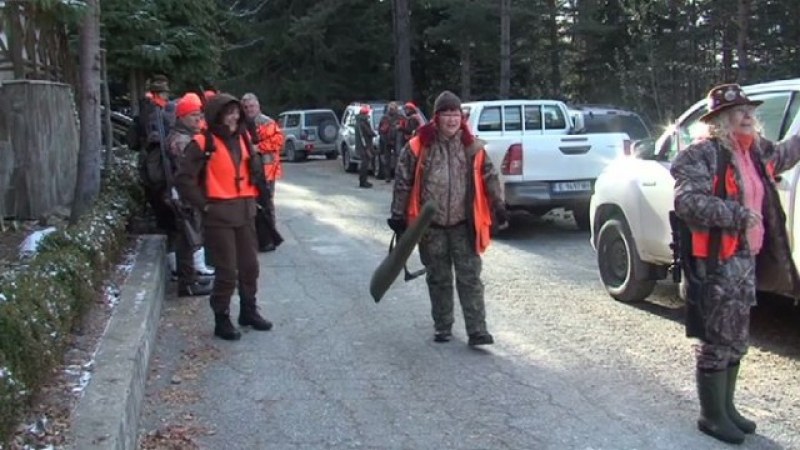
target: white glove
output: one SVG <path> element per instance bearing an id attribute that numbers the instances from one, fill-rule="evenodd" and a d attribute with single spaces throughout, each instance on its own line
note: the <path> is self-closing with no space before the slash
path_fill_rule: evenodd
<path id="1" fill-rule="evenodd" d="M 179 200 L 179 196 L 177 191 L 174 187 L 172 188 L 171 189 L 171 199 L 174 200 Z"/>

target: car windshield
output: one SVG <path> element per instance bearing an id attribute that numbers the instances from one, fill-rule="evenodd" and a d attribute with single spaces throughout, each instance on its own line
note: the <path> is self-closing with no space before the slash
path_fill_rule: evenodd
<path id="1" fill-rule="evenodd" d="M 382 108 L 381 109 L 375 108 L 374 107 L 372 111 L 372 115 L 373 129 L 377 129 L 380 123 L 380 121 L 384 114 Z"/>
<path id="2" fill-rule="evenodd" d="M 607 114 L 602 114 L 584 113 L 585 129 L 587 133 L 607 133 L 620 132 L 627 133 L 632 140 L 639 140 L 649 138 L 650 134 L 645 126 L 639 117 L 635 115 Z"/>
<path id="3" fill-rule="evenodd" d="M 336 117 L 333 112 L 329 111 L 324 111 L 320 112 L 307 112 L 305 115 L 305 127 L 314 127 L 319 126 L 322 122 L 326 121 L 330 121 L 337 122 Z"/>

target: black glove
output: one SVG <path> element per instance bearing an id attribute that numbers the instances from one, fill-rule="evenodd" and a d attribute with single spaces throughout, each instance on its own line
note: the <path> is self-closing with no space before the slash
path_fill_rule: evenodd
<path id="1" fill-rule="evenodd" d="M 406 221 L 401 217 L 394 216 L 388 219 L 387 218 L 387 223 L 390 229 L 392 229 L 399 237 L 403 234 L 406 229 Z"/>

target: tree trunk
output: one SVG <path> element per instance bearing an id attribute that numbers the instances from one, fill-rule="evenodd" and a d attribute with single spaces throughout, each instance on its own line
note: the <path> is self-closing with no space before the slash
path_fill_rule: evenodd
<path id="1" fill-rule="evenodd" d="M 556 0 L 548 0 L 549 17 L 547 18 L 548 24 L 549 43 L 550 75 L 550 90 L 549 94 L 555 98 L 559 98 L 561 94 L 561 80 L 560 67 L 561 57 L 559 53 L 560 44 L 557 19 L 558 15 Z"/>
<path id="2" fill-rule="evenodd" d="M 461 44 L 461 97 L 462 101 L 468 101 L 471 97 L 471 47 L 472 43 L 466 41 Z"/>
<path id="3" fill-rule="evenodd" d="M 395 95 L 396 99 L 403 101 L 409 100 L 413 98 L 413 81 L 411 71 L 411 40 L 410 19 L 409 0 L 393 0 L 394 51 Z"/>
<path id="4" fill-rule="evenodd" d="M 499 98 L 504 99 L 509 98 L 510 88 L 511 69 L 510 54 L 510 31 L 511 27 L 510 6 L 511 0 L 500 0 L 500 75 Z"/>
<path id="5" fill-rule="evenodd" d="M 749 74 L 748 71 L 749 66 L 748 62 L 747 45 L 747 39 L 749 31 L 749 18 L 751 10 L 751 0 L 738 0 L 738 18 L 737 23 L 738 27 L 737 38 L 737 48 L 738 70 L 737 82 L 741 84 L 746 82 Z"/>
<path id="6" fill-rule="evenodd" d="M 105 114 L 103 116 L 105 131 L 105 155 L 103 169 L 104 175 L 113 169 L 114 157 L 113 159 L 114 136 L 111 115 L 110 95 L 109 86 L 107 66 L 106 51 L 102 50 L 101 55 L 102 96 Z"/>
<path id="7" fill-rule="evenodd" d="M 70 224 L 75 224 L 85 212 L 90 209 L 100 190 L 101 150 L 100 85 L 100 11 L 99 0 L 86 0 L 86 10 L 81 20 L 79 44 L 80 78 L 80 99 L 79 108 L 80 130 L 80 144 L 76 188 L 70 219 Z"/>

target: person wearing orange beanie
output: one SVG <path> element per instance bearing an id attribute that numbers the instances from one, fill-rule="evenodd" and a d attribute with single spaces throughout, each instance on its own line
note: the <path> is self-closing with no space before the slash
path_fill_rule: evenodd
<path id="1" fill-rule="evenodd" d="M 175 173 L 187 146 L 200 131 L 200 125 L 203 118 L 202 103 L 198 95 L 194 93 L 187 93 L 177 102 L 176 111 L 176 120 L 167 137 L 165 146 L 171 161 L 171 168 Z M 211 291 L 210 279 L 198 277 L 195 256 L 203 246 L 196 242 L 191 242 L 179 226 L 175 234 L 169 238 L 174 239 L 177 270 L 178 274 L 178 292 L 180 296 L 197 296 L 208 295 Z M 198 210 L 186 217 L 198 219 L 201 215 Z M 198 222 L 193 224 L 194 229 L 201 230 L 203 226 Z M 179 201 L 176 192 L 171 192 L 173 201 Z M 204 275 L 211 275 L 210 271 L 206 269 Z M 176 221 L 185 219 L 176 217 Z"/>

